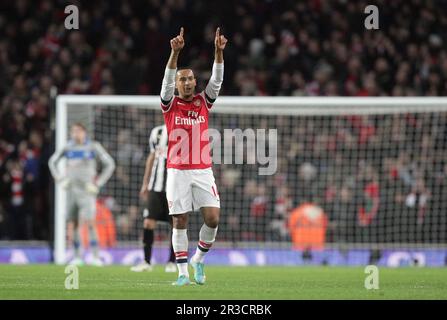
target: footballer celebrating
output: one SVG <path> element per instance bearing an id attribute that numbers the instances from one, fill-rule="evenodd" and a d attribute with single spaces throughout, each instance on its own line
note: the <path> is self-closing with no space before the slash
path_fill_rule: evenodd
<path id="1" fill-rule="evenodd" d="M 194 279 L 197 284 L 205 284 L 204 258 L 214 242 L 218 228 L 220 209 L 220 201 L 211 166 L 212 166 L 209 143 L 208 130 L 209 113 L 219 93 L 223 79 L 224 64 L 223 59 L 223 52 L 228 40 L 223 36 L 218 27 L 215 34 L 215 58 L 210 79 L 204 91 L 195 94 L 196 81 L 193 71 L 189 69 L 177 69 L 177 62 L 179 54 L 185 44 L 183 27 L 179 35 L 170 40 L 171 52 L 165 71 L 161 91 L 161 107 L 164 117 L 169 139 L 168 146 L 166 196 L 168 201 L 169 213 L 173 218 L 172 242 L 179 274 L 178 278 L 174 285 L 181 286 L 190 284 L 188 268 L 188 238 L 187 233 L 188 213 L 196 209 L 200 209 L 204 222 L 200 230 L 198 243 L 196 251 L 191 260 L 191 265 L 194 270 Z M 175 89 L 179 90 L 178 95 L 174 95 Z"/>

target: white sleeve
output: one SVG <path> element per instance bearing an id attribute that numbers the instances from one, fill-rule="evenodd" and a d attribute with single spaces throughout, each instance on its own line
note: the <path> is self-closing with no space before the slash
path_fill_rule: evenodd
<path id="1" fill-rule="evenodd" d="M 155 152 L 156 143 L 156 139 L 155 134 L 156 136 L 156 131 L 157 130 L 153 129 L 150 134 L 149 143 L 149 147 L 150 153 Z"/>
<path id="2" fill-rule="evenodd" d="M 217 97 L 221 88 L 223 81 L 224 67 L 224 63 L 218 63 L 214 62 L 212 70 L 212 74 L 210 79 L 206 87 L 205 92 L 207 101 L 211 104 L 213 104 Z"/>
<path id="3" fill-rule="evenodd" d="M 64 156 L 65 148 L 56 151 L 50 158 L 48 163 L 50 171 L 52 175 L 55 180 L 59 180 L 62 179 L 62 176 L 58 170 L 57 166 L 60 159 Z"/>
<path id="4" fill-rule="evenodd" d="M 161 101 L 164 106 L 168 106 L 172 99 L 174 95 L 175 87 L 175 77 L 177 70 L 178 69 L 170 69 L 166 68 L 165 70 L 164 77 L 162 82 L 162 86 L 160 95 Z"/>
<path id="5" fill-rule="evenodd" d="M 102 168 L 101 172 L 97 178 L 96 184 L 100 187 L 102 187 L 109 179 L 112 175 L 115 169 L 116 165 L 114 160 L 110 155 L 103 147 L 99 142 L 95 142 L 94 145 L 95 150 L 97 153 L 102 164 Z"/>

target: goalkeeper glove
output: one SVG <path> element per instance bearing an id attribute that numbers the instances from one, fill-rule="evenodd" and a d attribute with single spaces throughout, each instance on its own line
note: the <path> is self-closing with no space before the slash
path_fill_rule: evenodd
<path id="1" fill-rule="evenodd" d="M 93 195 L 97 195 L 99 193 L 99 189 L 97 185 L 93 183 L 89 182 L 87 184 L 86 182 L 85 188 L 87 192 Z"/>
<path id="2" fill-rule="evenodd" d="M 70 179 L 66 177 L 63 177 L 56 180 L 56 181 L 59 185 L 60 186 L 64 189 L 67 189 L 70 183 Z"/>

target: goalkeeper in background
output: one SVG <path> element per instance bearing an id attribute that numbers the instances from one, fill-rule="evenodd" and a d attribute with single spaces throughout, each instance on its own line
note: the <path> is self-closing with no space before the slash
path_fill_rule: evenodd
<path id="1" fill-rule="evenodd" d="M 99 188 L 103 186 L 111 176 L 115 168 L 115 162 L 99 142 L 89 140 L 87 136 L 87 129 L 80 123 L 76 123 L 71 126 L 70 134 L 71 139 L 64 148 L 55 152 L 51 157 L 49 161 L 49 167 L 52 175 L 58 184 L 67 190 L 68 202 L 68 215 L 67 217 L 69 230 L 72 230 L 72 236 L 75 252 L 75 256 L 71 263 L 78 265 L 83 265 L 80 247 L 81 245 L 80 226 L 87 224 L 91 249 L 94 257 L 92 263 L 94 265 L 101 266 L 102 262 L 99 257 L 95 215 L 96 217 L 96 197 L 99 191 Z M 66 174 L 62 176 L 57 167 L 59 162 L 62 158 L 66 158 Z M 99 176 L 97 176 L 97 158 L 102 162 L 102 170 Z"/>

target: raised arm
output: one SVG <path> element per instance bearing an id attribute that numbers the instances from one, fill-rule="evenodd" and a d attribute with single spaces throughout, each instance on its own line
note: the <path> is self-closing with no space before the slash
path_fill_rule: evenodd
<path id="1" fill-rule="evenodd" d="M 220 29 L 219 26 L 216 30 L 215 39 L 215 63 L 223 63 L 223 51 L 225 48 L 228 41 L 224 36 L 220 34 Z"/>
<path id="2" fill-rule="evenodd" d="M 181 50 L 184 46 L 184 37 L 183 39 L 184 32 L 184 28 L 182 27 L 178 36 L 170 40 L 171 49 L 171 53 L 168 61 L 166 66 L 160 95 L 161 99 L 163 105 L 168 106 L 173 97 L 175 89 L 175 77 L 177 69 L 177 62 L 179 54 Z"/>
<path id="3" fill-rule="evenodd" d="M 185 28 L 181 27 L 179 35 L 174 38 L 170 40 L 171 49 L 171 53 L 166 67 L 168 69 L 177 69 L 177 64 L 178 56 L 180 52 L 183 48 L 185 43 L 184 42 L 184 29 Z"/>
<path id="4" fill-rule="evenodd" d="M 223 52 L 227 43 L 227 39 L 222 35 L 220 33 L 220 28 L 217 28 L 215 36 L 215 58 L 212 69 L 212 74 L 210 79 L 206 87 L 205 92 L 207 101 L 209 104 L 213 104 L 217 97 L 219 93 L 223 80 L 224 67 Z"/>

